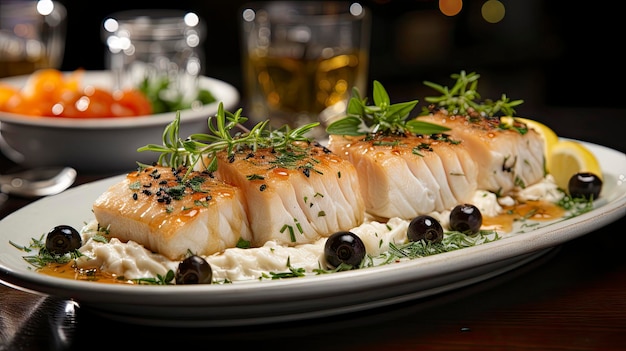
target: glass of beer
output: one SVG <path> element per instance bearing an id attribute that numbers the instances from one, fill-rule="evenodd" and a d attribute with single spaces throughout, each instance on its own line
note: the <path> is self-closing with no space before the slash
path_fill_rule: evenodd
<path id="1" fill-rule="evenodd" d="M 242 9 L 244 96 L 247 111 L 243 113 L 254 123 L 269 119 L 271 126 L 277 128 L 287 124 L 292 128 L 313 122 L 321 122 L 320 126 L 313 130 L 314 137 L 323 137 L 325 125 L 334 118 L 344 115 L 353 86 L 365 93 L 367 78 L 371 19 L 368 9 L 355 2 L 303 1 L 269 1 L 246 4 Z"/>
<path id="2" fill-rule="evenodd" d="M 1 0 L 0 5 L 0 77 L 12 76 L 29 74 L 39 69 L 46 68 L 60 68 L 64 54 L 65 44 L 66 9 L 60 2 L 48 0 L 33 1 Z"/>

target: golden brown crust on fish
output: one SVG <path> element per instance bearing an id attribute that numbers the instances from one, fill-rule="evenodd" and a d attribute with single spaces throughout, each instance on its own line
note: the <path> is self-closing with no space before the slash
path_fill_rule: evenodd
<path id="1" fill-rule="evenodd" d="M 299 142 L 286 149 L 277 150 L 268 148 L 239 150 L 229 156 L 225 153 L 219 154 L 216 176 L 228 183 L 241 188 L 246 197 L 248 218 L 253 232 L 253 246 L 259 246 L 270 240 L 291 246 L 304 243 L 309 243 L 340 230 L 348 230 L 361 224 L 364 219 L 364 204 L 359 192 L 358 179 L 353 165 L 317 143 Z"/>
<path id="2" fill-rule="evenodd" d="M 512 128 L 501 123 L 499 117 L 477 117 L 450 115 L 441 112 L 419 117 L 418 119 L 451 128 L 448 134 L 464 143 L 479 166 L 478 186 L 480 190 L 485 190 L 504 195 L 518 187 L 522 188 L 540 181 L 545 176 L 544 142 L 540 135 L 534 130 L 520 127 Z"/>
<path id="3" fill-rule="evenodd" d="M 407 134 L 397 135 L 379 134 L 356 137 L 330 135 L 329 147 L 332 151 L 345 158 L 355 165 L 359 179 L 361 192 L 365 202 L 367 212 L 378 217 L 390 218 L 395 217 L 411 219 L 420 214 L 447 210 L 460 203 L 469 201 L 476 190 L 476 180 L 477 170 L 476 165 L 463 145 L 444 134 L 425 136 Z"/>
<path id="4" fill-rule="evenodd" d="M 197 254 L 211 254 L 235 246 L 240 239 L 249 240 L 250 236 L 241 190 L 216 179 L 212 174 L 205 172 L 192 172 L 186 176 L 186 168 L 177 169 L 157 166 L 129 173 L 124 180 L 112 186 L 95 201 L 93 208 L 96 219 L 101 227 L 108 227 L 112 236 L 124 241 L 133 240 L 153 251 L 158 252 L 171 259 L 181 259 L 189 252 Z"/>

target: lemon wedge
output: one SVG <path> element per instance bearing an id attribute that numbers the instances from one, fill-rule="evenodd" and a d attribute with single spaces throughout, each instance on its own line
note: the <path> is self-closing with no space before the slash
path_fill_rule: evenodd
<path id="1" fill-rule="evenodd" d="M 554 144 L 551 151 L 551 155 L 549 159 L 550 168 L 550 172 L 554 178 L 558 187 L 567 191 L 568 187 L 569 179 L 575 174 L 579 172 L 591 172 L 603 180 L 601 168 L 599 162 L 593 153 L 581 143 L 569 140 L 562 140 Z"/>

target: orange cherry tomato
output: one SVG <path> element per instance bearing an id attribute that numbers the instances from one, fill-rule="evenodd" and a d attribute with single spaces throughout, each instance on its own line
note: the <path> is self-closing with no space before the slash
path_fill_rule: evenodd
<path id="1" fill-rule="evenodd" d="M 150 101 L 141 91 L 134 89 L 125 89 L 127 90 L 118 91 L 114 92 L 113 95 L 117 103 L 122 111 L 127 111 L 128 115 L 120 113 L 115 115 L 122 116 L 135 116 L 148 115 L 153 113 L 152 105 Z"/>
<path id="2" fill-rule="evenodd" d="M 45 112 L 47 109 L 47 105 L 43 103 L 26 99 L 20 94 L 17 94 L 10 97 L 2 106 L 2 110 L 7 112 L 32 116 L 46 116 Z"/>
<path id="3" fill-rule="evenodd" d="M 114 117 L 112 111 L 112 106 L 115 102 L 111 93 L 103 89 L 90 86 L 88 86 L 81 92 L 70 95 L 66 95 L 64 99 L 58 103 L 54 110 L 56 115 L 61 117 L 82 118 L 107 117 Z"/>
<path id="4" fill-rule="evenodd" d="M 129 89 L 121 91 L 111 92 L 105 89 L 93 86 L 80 87 L 84 73 L 84 69 L 78 69 L 70 73 L 64 73 L 55 69 L 42 69 L 33 73 L 27 80 L 24 87 L 20 89 L 4 84 L 0 86 L 0 110 L 13 113 L 36 116 L 65 117 L 72 118 L 103 118 L 148 115 L 153 113 L 151 102 L 143 93 L 136 89 Z"/>
<path id="5" fill-rule="evenodd" d="M 66 91 L 78 91 L 78 83 L 79 75 L 78 71 L 66 78 L 61 71 L 54 69 L 41 69 L 31 74 L 21 92 L 24 97 L 29 100 L 37 100 L 52 103 L 59 101 L 61 95 Z"/>
<path id="6" fill-rule="evenodd" d="M 0 110 L 4 108 L 2 107 L 14 96 L 19 94 L 19 90 L 16 88 L 10 85 L 4 83 L 0 83 Z"/>

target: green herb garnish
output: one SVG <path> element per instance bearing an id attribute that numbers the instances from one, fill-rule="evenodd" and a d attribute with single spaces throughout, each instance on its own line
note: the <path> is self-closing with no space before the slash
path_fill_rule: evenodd
<path id="1" fill-rule="evenodd" d="M 209 104 L 215 102 L 216 100 L 212 93 L 208 89 L 199 88 L 195 97 L 191 99 L 185 97 L 183 92 L 179 91 L 177 87 L 172 87 L 169 77 L 164 76 L 155 78 L 145 77 L 143 81 L 139 84 L 138 88 L 148 99 L 151 103 L 153 111 L 155 114 L 187 109 L 191 108 L 192 104 L 196 102 L 203 104 Z"/>
<path id="2" fill-rule="evenodd" d="M 142 285 L 172 285 L 175 277 L 175 272 L 169 269 L 165 276 L 160 275 L 162 274 L 157 274 L 157 276 L 153 278 L 149 277 L 150 278 L 146 278 L 130 279 L 137 284 Z M 120 277 L 120 280 L 124 280 L 124 277 Z"/>
<path id="3" fill-rule="evenodd" d="M 138 148 L 138 152 L 151 151 L 160 153 L 157 163 L 162 166 L 168 166 L 177 168 L 182 166 L 187 167 L 189 172 L 201 161 L 209 172 L 217 170 L 217 154 L 226 151 L 230 158 L 238 149 L 248 148 L 253 152 L 260 148 L 270 148 L 276 151 L 285 151 L 293 148 L 295 142 L 310 142 L 309 138 L 305 136 L 310 130 L 318 126 L 318 122 L 308 124 L 292 129 L 286 125 L 278 129 L 273 130 L 268 128 L 268 120 L 260 122 L 250 130 L 242 126 L 249 118 L 241 116 L 242 109 L 238 109 L 235 113 L 224 111 L 223 103 L 219 103 L 217 114 L 208 118 L 208 125 L 210 133 L 201 133 L 193 134 L 184 139 L 180 138 L 180 110 L 176 115 L 175 119 L 165 127 L 162 137 L 163 145 L 151 144 Z"/>
<path id="4" fill-rule="evenodd" d="M 457 74 L 452 74 L 450 77 L 456 80 L 455 85 L 451 88 L 427 81 L 424 84 L 434 89 L 443 95 L 435 97 L 426 97 L 425 101 L 435 105 L 423 108 L 421 115 L 426 115 L 432 113 L 434 108 L 444 109 L 453 115 L 473 115 L 477 113 L 481 116 L 486 117 L 492 117 L 498 115 L 514 116 L 515 112 L 514 107 L 523 103 L 523 100 L 516 100 L 512 101 L 503 93 L 501 98 L 495 101 L 488 99 L 480 101 L 481 97 L 477 90 L 477 86 L 480 75 L 474 72 L 467 74 L 464 70 Z"/>
<path id="5" fill-rule="evenodd" d="M 269 276 L 264 273 L 259 277 L 259 280 L 266 279 L 270 278 L 274 280 L 279 279 L 303 277 L 306 275 L 306 270 L 303 268 L 296 268 L 292 266 L 288 257 L 286 266 L 289 271 L 285 272 L 269 272 Z"/>
<path id="6" fill-rule="evenodd" d="M 375 80 L 373 83 L 373 95 L 374 105 L 367 105 L 367 98 L 361 98 L 359 90 L 353 87 L 353 92 L 348 104 L 346 116 L 330 124 L 326 129 L 327 133 L 337 135 L 357 136 L 382 132 L 389 134 L 402 134 L 408 131 L 415 134 L 428 135 L 440 133 L 450 130 L 449 128 L 426 122 L 421 121 L 414 119 L 408 119 L 411 112 L 417 104 L 418 100 L 411 101 L 394 104 L 391 103 L 388 93 L 380 82 Z"/>

